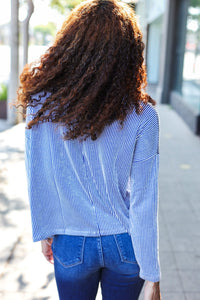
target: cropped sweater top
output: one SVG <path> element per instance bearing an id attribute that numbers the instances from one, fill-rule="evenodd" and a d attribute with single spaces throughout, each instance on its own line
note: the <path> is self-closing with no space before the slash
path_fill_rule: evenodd
<path id="1" fill-rule="evenodd" d="M 52 122 L 39 123 L 30 129 L 25 129 L 25 158 L 31 216 L 33 242 L 39 241 L 57 234 L 63 234 L 93 236 L 116 234 L 126 232 L 130 234 L 136 258 L 140 268 L 140 278 L 155 282 L 160 280 L 161 274 L 159 257 L 158 198 L 159 148 L 159 116 L 157 110 L 149 103 L 143 105 L 143 111 L 139 116 L 134 110 L 126 116 L 123 129 L 120 128 L 119 121 L 114 121 L 111 125 L 107 125 L 99 137 L 94 141 L 89 137 L 85 141 L 73 140 L 63 140 L 64 128 Z M 40 99 L 41 105 L 27 108 L 26 125 L 41 106 L 48 94 Z M 38 92 L 33 98 L 40 97 Z"/>

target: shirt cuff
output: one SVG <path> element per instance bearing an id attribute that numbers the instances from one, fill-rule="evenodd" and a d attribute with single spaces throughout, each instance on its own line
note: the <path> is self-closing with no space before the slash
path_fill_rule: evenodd
<path id="1" fill-rule="evenodd" d="M 161 280 L 161 272 L 160 269 L 157 275 L 156 274 L 154 275 L 150 274 L 146 274 L 141 271 L 140 270 L 139 277 L 145 280 L 153 282 L 157 282 Z"/>

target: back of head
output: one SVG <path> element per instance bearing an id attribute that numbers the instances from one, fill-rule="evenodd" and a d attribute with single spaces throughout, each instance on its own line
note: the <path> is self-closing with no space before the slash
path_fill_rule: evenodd
<path id="1" fill-rule="evenodd" d="M 20 77 L 21 84 L 18 90 L 18 104 L 22 104 L 25 108 L 29 105 L 33 105 L 34 101 L 33 95 L 38 92 L 45 91 L 51 92 L 33 120 L 28 124 L 30 128 L 39 122 L 50 121 L 59 123 L 66 127 L 65 139 L 74 139 L 82 136 L 86 139 L 89 135 L 94 140 L 98 137 L 105 127 L 118 119 L 122 125 L 128 113 L 135 108 L 138 115 L 141 110 L 141 102 L 156 104 L 144 91 L 146 84 L 146 74 L 143 55 L 144 46 L 141 32 L 138 26 L 134 11 L 128 4 L 115 0 L 91 0 L 82 2 L 69 15 L 57 35 L 53 44 L 41 58 L 38 65 L 31 64 L 26 65 Z"/>

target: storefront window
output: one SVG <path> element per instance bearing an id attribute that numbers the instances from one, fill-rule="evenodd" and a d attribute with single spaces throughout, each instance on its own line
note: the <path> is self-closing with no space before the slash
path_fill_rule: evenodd
<path id="1" fill-rule="evenodd" d="M 161 15 L 160 17 L 153 21 L 148 27 L 148 38 L 147 57 L 147 61 L 148 79 L 148 83 L 153 84 L 158 84 L 159 78 L 159 65 L 160 61 L 161 45 L 161 43 L 162 25 L 163 19 Z"/>
<path id="2" fill-rule="evenodd" d="M 191 0 L 188 10 L 187 26 L 186 39 L 184 59 L 182 91 L 183 98 L 191 108 L 191 109 L 197 113 L 200 113 L 200 0 Z"/>

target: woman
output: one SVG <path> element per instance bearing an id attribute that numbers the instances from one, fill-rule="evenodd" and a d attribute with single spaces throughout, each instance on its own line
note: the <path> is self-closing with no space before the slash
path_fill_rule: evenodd
<path id="1" fill-rule="evenodd" d="M 32 220 L 33 242 L 41 241 L 43 254 L 49 262 L 54 263 L 55 276 L 60 299 L 72 299 L 90 300 L 95 299 L 99 282 L 101 283 L 102 297 L 106 300 L 119 299 L 132 300 L 138 298 L 145 281 L 145 300 L 160 300 L 159 282 L 161 277 L 158 248 L 158 176 L 159 154 L 159 117 L 154 107 L 156 103 L 144 90 L 146 83 L 146 75 L 143 56 L 144 45 L 134 12 L 127 4 L 114 0 L 93 0 L 83 2 L 72 11 L 59 31 L 53 44 L 41 58 L 38 64 L 26 65 L 20 77 L 21 82 L 18 92 L 18 104 L 27 109 L 26 125 L 26 164 L 29 196 Z"/>

